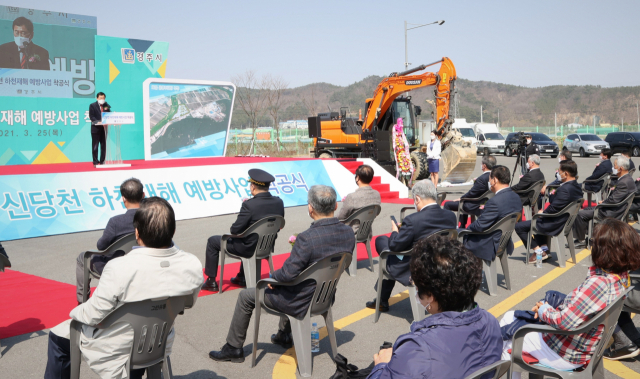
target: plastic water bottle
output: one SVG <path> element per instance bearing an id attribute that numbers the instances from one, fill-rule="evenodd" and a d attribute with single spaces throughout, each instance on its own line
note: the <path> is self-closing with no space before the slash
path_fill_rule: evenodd
<path id="1" fill-rule="evenodd" d="M 311 352 L 315 353 L 320 351 L 319 346 L 319 332 L 318 328 L 317 323 L 313 323 L 312 325 L 311 334 Z"/>
<path id="2" fill-rule="evenodd" d="M 542 268 L 542 256 L 543 252 L 542 249 L 539 248 L 535 250 L 536 256 L 536 267 L 538 268 Z"/>

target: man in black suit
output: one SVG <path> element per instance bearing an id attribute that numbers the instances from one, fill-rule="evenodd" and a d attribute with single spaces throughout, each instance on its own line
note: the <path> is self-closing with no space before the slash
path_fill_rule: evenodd
<path id="1" fill-rule="evenodd" d="M 98 240 L 97 245 L 98 250 L 105 250 L 116 241 L 122 237 L 128 234 L 134 233 L 133 220 L 141 201 L 144 197 L 144 189 L 142 183 L 136 178 L 126 179 L 121 185 L 120 189 L 122 200 L 127 211 L 123 214 L 110 218 L 103 232 L 102 237 Z M 77 287 L 77 296 L 78 304 L 82 302 L 84 291 L 84 252 L 77 257 L 76 273 Z M 123 256 L 126 252 L 118 251 L 109 256 L 93 256 L 90 261 L 93 271 L 101 274 L 105 266 L 110 260 Z"/>
<path id="2" fill-rule="evenodd" d="M 510 175 L 509 169 L 504 166 L 496 166 L 491 172 L 489 182 L 492 190 L 495 194 L 484 206 L 484 210 L 478 219 L 469 226 L 468 230 L 475 232 L 483 232 L 489 229 L 500 220 L 510 214 L 522 212 L 522 204 L 519 196 L 512 191 L 509 187 Z M 498 249 L 501 236 L 501 232 L 497 231 L 491 235 L 469 235 L 464 238 L 464 245 L 477 256 L 487 261 L 492 261 L 495 257 Z M 510 240 L 507 249 L 507 254 L 512 254 L 514 249 L 512 240 Z"/>
<path id="3" fill-rule="evenodd" d="M 610 160 L 612 156 L 612 151 L 607 148 L 601 150 L 600 156 L 601 160 L 596 166 L 591 176 L 588 177 L 584 180 L 593 180 L 597 179 L 601 177 L 606 173 L 613 174 L 613 166 Z M 585 183 L 584 186 L 585 190 L 590 191 L 597 192 L 602 189 L 603 181 L 600 181 L 592 183 Z"/>
<path id="4" fill-rule="evenodd" d="M 47 50 L 39 46 L 32 42 L 34 35 L 34 27 L 32 22 L 28 19 L 24 17 L 18 17 L 13 22 L 12 28 L 13 30 L 14 42 L 10 42 L 0 45 L 0 68 L 22 69 L 43 70 L 50 70 L 49 54 Z"/>
<path id="5" fill-rule="evenodd" d="M 577 164 L 571 160 L 565 160 L 560 163 L 559 173 L 562 183 L 557 189 L 555 195 L 549 205 L 545 210 L 539 210 L 538 213 L 551 214 L 557 213 L 570 204 L 584 196 L 581 187 L 576 180 L 577 172 Z M 559 235 L 570 215 L 566 215 L 560 218 L 540 218 L 536 223 L 536 228 L 545 235 L 534 235 L 532 241 L 532 249 L 539 247 L 543 251 L 542 256 L 543 260 L 547 260 L 549 248 L 547 244 L 548 236 Z M 515 231 L 522 241 L 526 248 L 528 236 L 531 227 L 531 220 L 521 221 L 516 224 Z M 529 260 L 530 263 L 535 263 L 536 259 L 536 254 L 531 254 Z"/>
<path id="6" fill-rule="evenodd" d="M 0 244 L 0 254 L 2 254 L 6 257 L 8 258 L 8 255 L 3 247 L 1 243 Z"/>
<path id="7" fill-rule="evenodd" d="M 269 190 L 270 183 L 276 180 L 271 174 L 259 169 L 250 169 L 249 174 L 250 190 L 253 197 L 243 202 L 241 209 L 236 220 L 230 229 L 230 234 L 240 234 L 253 224 L 266 217 L 276 215 L 284 217 L 284 205 L 282 199 L 276 196 L 272 196 Z M 206 250 L 205 273 L 207 277 L 202 289 L 214 292 L 219 290 L 216 279 L 218 271 L 219 257 L 221 246 L 221 235 L 215 235 L 208 239 Z M 230 253 L 247 258 L 253 256 L 259 238 L 255 233 L 244 239 L 229 239 L 227 243 L 227 249 Z M 230 280 L 234 285 L 246 286 L 242 264 L 238 275 Z"/>
<path id="8" fill-rule="evenodd" d="M 527 146 L 525 152 L 525 160 L 528 161 L 529 157 L 532 155 L 539 155 L 540 153 L 539 146 L 534 142 L 533 141 L 532 136 L 528 135 L 526 141 L 527 139 Z"/>
<path id="9" fill-rule="evenodd" d="M 558 186 L 562 184 L 562 181 L 560 177 L 559 170 L 556 170 L 555 174 L 555 178 L 553 182 L 544 185 L 541 190 L 540 195 L 538 199 L 538 209 L 543 209 L 542 199 L 548 186 Z M 568 150 L 561 150 L 559 154 L 558 159 L 559 163 L 562 163 L 563 161 L 572 160 L 572 153 Z M 554 194 L 549 194 L 549 202 L 553 201 Z"/>
<path id="10" fill-rule="evenodd" d="M 635 165 L 631 159 L 632 154 L 630 149 L 626 149 L 620 152 L 620 154 L 628 159 L 629 159 L 629 171 L 633 170 L 635 169 Z M 618 178 L 618 174 L 614 169 L 612 172 L 613 174 L 611 178 L 610 186 L 614 187 L 616 185 Z"/>
<path id="11" fill-rule="evenodd" d="M 490 155 L 482 157 L 482 165 L 481 167 L 483 174 L 476 178 L 472 187 L 468 192 L 464 194 L 461 198 L 478 198 L 490 190 L 488 184 L 491 169 L 496 166 L 496 158 Z M 481 203 L 466 201 L 463 205 L 463 211 L 474 215 L 479 216 L 482 212 Z M 445 202 L 443 206 L 446 209 L 456 212 L 458 211 L 460 199 L 455 199 L 457 200 Z M 465 227 L 468 219 L 468 214 L 461 214 L 459 218 L 461 227 Z"/>
<path id="12" fill-rule="evenodd" d="M 529 171 L 523 176 L 522 176 L 517 184 L 511 187 L 511 190 L 516 191 L 522 191 L 530 187 L 535 183 L 539 181 L 544 181 L 545 179 L 544 175 L 539 168 L 540 164 L 540 159 L 539 155 L 533 154 L 528 157 L 527 164 L 527 168 Z M 527 192 L 518 194 L 520 197 L 522 205 L 529 205 L 529 196 L 530 192 Z"/>
<path id="13" fill-rule="evenodd" d="M 604 201 L 600 201 L 600 204 L 616 204 L 621 202 L 628 196 L 636 191 L 636 187 L 631 175 L 628 174 L 629 168 L 629 159 L 621 154 L 615 161 L 613 167 L 617 170 L 619 177 L 615 187 Z M 584 248 L 586 245 L 585 237 L 588 227 L 589 222 L 594 218 L 594 211 L 595 207 L 589 207 L 579 211 L 573 227 L 576 248 Z M 609 217 L 619 219 L 626 210 L 626 203 L 617 208 L 606 208 L 600 211 L 599 210 L 598 219 L 599 220 Z"/>
<path id="14" fill-rule="evenodd" d="M 386 250 L 394 252 L 403 252 L 409 250 L 420 240 L 444 229 L 456 229 L 457 221 L 454 213 L 440 207 L 437 203 L 437 192 L 435 186 L 429 179 L 418 181 L 412 188 L 414 203 L 417 211 L 405 217 L 400 228 L 392 221 L 392 232 L 390 237 L 382 236 L 376 237 L 375 247 L 378 254 Z M 389 310 L 388 301 L 397 280 L 407 287 L 410 283 L 410 256 L 405 256 L 401 259 L 394 255 L 390 255 L 387 260 L 387 271 L 395 280 L 386 279 L 382 281 L 380 311 L 385 312 Z M 375 309 L 376 303 L 375 299 L 366 303 L 367 308 Z M 379 283 L 376 283 L 375 290 Z"/>
<path id="15" fill-rule="evenodd" d="M 102 120 L 102 112 L 111 112 L 110 106 L 106 101 L 106 96 L 103 92 L 99 92 L 96 97 L 97 101 L 91 104 L 89 108 L 89 116 L 91 121 L 92 151 L 93 162 L 94 166 L 100 164 L 104 164 L 106 153 L 106 130 L 107 125 L 98 125 Z M 98 148 L 99 144 L 101 147 L 100 159 L 98 161 Z"/>
<path id="16" fill-rule="evenodd" d="M 288 283 L 293 281 L 309 266 L 329 256 L 339 253 L 352 253 L 355 243 L 355 238 L 352 228 L 340 222 L 334 215 L 337 206 L 335 190 L 329 186 L 315 185 L 308 190 L 308 212 L 313 221 L 310 228 L 298 235 L 290 255 L 279 270 L 274 271 L 272 278 L 281 283 Z M 209 355 L 211 359 L 218 361 L 228 361 L 239 363 L 244 361 L 243 345 L 246 339 L 246 334 L 256 302 L 256 289 L 250 288 L 240 292 L 225 344 L 220 351 L 211 351 Z M 306 314 L 317 285 L 311 281 L 306 281 L 293 287 L 271 286 L 266 290 L 265 303 L 268 307 L 300 319 Z M 291 328 L 287 317 L 281 317 L 278 333 L 271 337 L 272 342 L 288 348 L 292 346 Z"/>

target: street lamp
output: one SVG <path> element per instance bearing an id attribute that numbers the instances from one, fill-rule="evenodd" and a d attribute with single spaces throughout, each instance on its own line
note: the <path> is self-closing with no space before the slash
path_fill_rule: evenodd
<path id="1" fill-rule="evenodd" d="M 404 24 L 405 44 L 405 69 L 407 69 L 410 64 L 408 61 L 407 39 L 407 31 L 410 30 L 430 25 L 436 24 L 441 25 L 445 23 L 445 20 L 441 20 L 430 23 L 419 25 L 420 24 L 415 24 L 407 23 L 405 20 Z M 414 25 L 413 27 L 407 28 L 408 25 Z"/>

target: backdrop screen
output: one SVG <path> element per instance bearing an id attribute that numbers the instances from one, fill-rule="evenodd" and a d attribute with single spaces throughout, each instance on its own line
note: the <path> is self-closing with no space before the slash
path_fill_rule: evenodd
<path id="1" fill-rule="evenodd" d="M 162 80 L 150 79 L 144 83 L 145 103 L 145 119 L 146 159 L 209 157 L 225 156 L 227 136 L 231 120 L 235 90 L 235 86 L 231 83 L 217 82 Z"/>
<path id="2" fill-rule="evenodd" d="M 97 28 L 97 17 L 8 6 L 0 6 L 0 96 L 78 98 L 87 97 L 92 98 L 95 91 L 94 79 L 95 67 L 95 39 Z"/>

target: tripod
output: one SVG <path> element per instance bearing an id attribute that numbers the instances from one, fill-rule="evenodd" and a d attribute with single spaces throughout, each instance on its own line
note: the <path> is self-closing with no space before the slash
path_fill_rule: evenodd
<path id="1" fill-rule="evenodd" d="M 521 167 L 521 175 L 525 175 L 527 171 L 526 166 L 526 145 L 523 145 L 519 144 L 517 150 L 518 148 L 518 152 L 515 165 L 513 171 L 513 173 L 510 185 L 511 185 L 515 176 L 518 165 L 519 163 Z"/>

